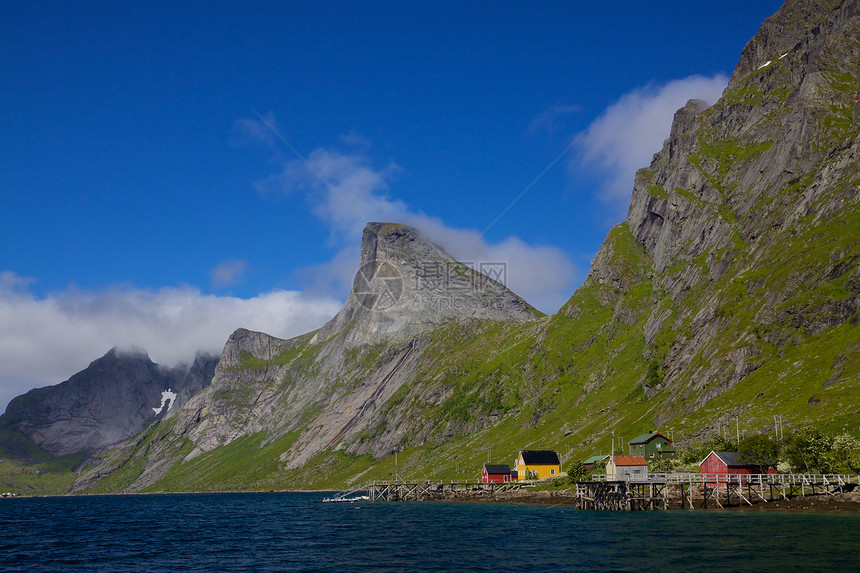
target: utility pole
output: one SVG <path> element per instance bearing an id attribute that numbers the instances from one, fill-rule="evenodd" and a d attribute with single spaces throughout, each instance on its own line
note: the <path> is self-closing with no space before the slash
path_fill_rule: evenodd
<path id="1" fill-rule="evenodd" d="M 736 418 L 736 422 L 737 440 L 738 445 L 740 440 L 739 425 L 739 416 L 737 416 Z"/>

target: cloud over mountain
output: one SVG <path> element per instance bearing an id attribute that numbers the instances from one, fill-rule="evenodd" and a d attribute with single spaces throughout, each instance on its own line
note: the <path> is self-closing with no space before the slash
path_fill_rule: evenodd
<path id="1" fill-rule="evenodd" d="M 717 101 L 728 82 L 728 76 L 719 74 L 712 77 L 694 76 L 672 81 L 662 85 L 650 84 L 623 95 L 590 124 L 587 129 L 576 136 L 574 145 L 578 153 L 571 163 L 571 169 L 578 172 L 583 169 L 591 172 L 600 180 L 599 195 L 600 199 L 611 205 L 615 220 L 624 219 L 629 202 L 635 173 L 638 169 L 649 165 L 653 154 L 660 150 L 664 140 L 668 137 L 674 113 L 690 99 L 700 99 L 710 103 Z"/>
<path id="2" fill-rule="evenodd" d="M 191 363 L 197 350 L 219 353 L 231 332 L 239 327 L 263 331 L 279 337 L 291 337 L 318 328 L 339 310 L 342 301 L 328 297 L 316 297 L 292 291 L 273 291 L 248 299 L 209 295 L 192 288 L 165 288 L 155 291 L 119 287 L 100 292 L 89 292 L 72 289 L 42 297 L 35 296 L 28 287 L 32 281 L 7 271 L 0 274 L 0 383 L 0 408 L 4 408 L 9 399 L 34 387 L 57 383 L 69 377 L 114 346 L 145 348 L 155 362 L 168 366 L 182 362 Z"/>
<path id="3" fill-rule="evenodd" d="M 546 312 L 555 312 L 571 294 L 580 273 L 564 251 L 551 245 L 533 245 L 514 235 L 500 242 L 490 243 L 478 230 L 452 228 L 439 218 L 428 215 L 393 196 L 390 183 L 401 168 L 393 161 L 376 166 L 365 151 L 319 148 L 302 157 L 287 161 L 280 172 L 256 183 L 261 192 L 303 196 L 313 213 L 329 227 L 331 243 L 338 248 L 339 254 L 329 263 L 304 270 L 318 283 L 337 284 L 344 295 L 351 282 L 358 260 L 358 249 L 364 225 L 369 221 L 395 221 L 415 227 L 459 260 L 477 267 L 482 263 L 503 263 L 506 267 L 506 285 L 536 307 Z M 235 126 L 250 138 L 260 133 L 261 128 L 250 120 L 244 120 Z M 268 115 L 265 121 L 273 130 L 277 129 Z M 260 141 L 269 144 L 268 135 Z"/>

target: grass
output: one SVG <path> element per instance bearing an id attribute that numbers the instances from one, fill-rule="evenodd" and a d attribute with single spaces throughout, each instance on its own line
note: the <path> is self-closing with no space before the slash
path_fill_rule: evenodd
<path id="1" fill-rule="evenodd" d="M 54 495 L 68 492 L 76 477 L 73 471 L 82 463 L 86 456 L 82 454 L 78 454 L 55 457 L 39 448 L 18 432 L 5 428 L 0 430 L 0 493 L 12 492 L 22 495 Z"/>
<path id="2" fill-rule="evenodd" d="M 669 196 L 667 192 L 663 186 L 654 184 L 646 184 L 646 191 L 652 196 L 656 198 L 664 200 L 668 200 Z"/>

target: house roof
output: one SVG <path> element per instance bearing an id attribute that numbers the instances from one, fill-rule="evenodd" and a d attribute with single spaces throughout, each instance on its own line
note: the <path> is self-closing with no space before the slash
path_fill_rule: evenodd
<path id="1" fill-rule="evenodd" d="M 484 464 L 484 469 L 485 467 L 488 474 L 509 474 L 511 470 L 508 464 Z"/>
<path id="2" fill-rule="evenodd" d="M 756 468 L 761 467 L 757 464 L 745 463 L 738 462 L 739 452 L 711 451 L 706 458 L 699 463 L 700 467 L 712 454 L 716 455 L 727 467 L 748 468 Z"/>
<path id="3" fill-rule="evenodd" d="M 616 466 L 647 466 L 647 462 L 643 456 L 639 455 L 615 455 L 613 461 Z"/>
<path id="4" fill-rule="evenodd" d="M 602 461 L 604 461 L 609 458 L 609 454 L 605 454 L 603 455 L 595 455 L 583 461 L 584 464 L 593 464 Z"/>
<path id="5" fill-rule="evenodd" d="M 523 461 L 526 465 L 538 464 L 536 465 L 560 465 L 560 461 L 556 452 L 549 450 L 524 450 L 519 452 L 522 457 Z"/>
<path id="6" fill-rule="evenodd" d="M 659 436 L 663 438 L 671 443 L 671 440 L 667 437 L 657 432 L 647 432 L 649 433 L 642 434 L 636 437 L 628 443 L 630 445 L 646 443 L 652 439 Z"/>

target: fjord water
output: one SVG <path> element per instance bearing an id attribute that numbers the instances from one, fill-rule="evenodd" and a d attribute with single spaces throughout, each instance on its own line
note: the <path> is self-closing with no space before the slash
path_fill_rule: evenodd
<path id="1" fill-rule="evenodd" d="M 748 571 L 855 570 L 859 569 L 860 515 L 756 511 L 686 511 L 619 513 L 577 511 L 569 507 L 454 503 L 387 503 L 323 504 L 319 493 L 276 493 L 268 494 L 211 494 L 21 498 L 0 500 L 0 571 L 176 571 L 180 570 L 243 571 L 491 571 L 499 569 L 589 571 L 664 570 Z"/>

